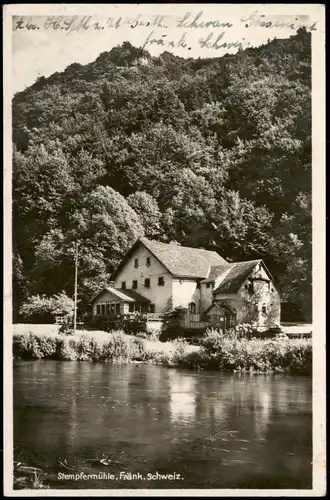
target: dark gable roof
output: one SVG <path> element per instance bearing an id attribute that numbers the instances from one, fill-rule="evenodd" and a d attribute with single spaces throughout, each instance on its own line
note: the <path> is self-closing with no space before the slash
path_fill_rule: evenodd
<path id="1" fill-rule="evenodd" d="M 145 303 L 150 303 L 150 300 L 142 296 L 134 290 L 118 289 L 110 287 L 105 287 L 107 288 L 104 288 L 93 297 L 90 302 L 94 302 L 100 295 L 107 291 L 111 293 L 115 296 L 120 300 L 124 302 L 129 302 L 134 303 L 132 302 Z"/>
<path id="2" fill-rule="evenodd" d="M 134 290 L 129 289 L 115 289 L 120 292 L 127 297 L 133 299 L 133 301 L 141 303 L 150 303 L 150 300 L 145 297 L 144 297 L 138 293 Z"/>
<path id="3" fill-rule="evenodd" d="M 201 283 L 208 283 L 212 282 L 222 274 L 226 271 L 231 268 L 232 264 L 231 263 L 227 263 L 223 265 L 212 266 L 210 270 L 210 272 L 207 278 L 201 281 Z"/>
<path id="4" fill-rule="evenodd" d="M 250 274 L 257 264 L 262 264 L 270 279 L 273 281 L 273 279 L 268 270 L 261 260 L 257 260 L 249 261 L 233 263 L 220 270 L 219 274 L 213 279 L 220 278 L 220 282 L 218 284 L 213 293 L 232 293 L 236 292 L 244 281 Z M 209 273 L 215 275 L 216 273 L 215 269 Z"/>
<path id="5" fill-rule="evenodd" d="M 213 251 L 181 246 L 174 244 L 161 243 L 143 238 L 141 238 L 141 241 L 145 246 L 169 271 L 173 275 L 177 277 L 205 278 L 208 275 L 210 267 L 214 265 L 225 264 L 226 262 L 220 255 Z"/>
<path id="6" fill-rule="evenodd" d="M 127 253 L 112 277 L 114 280 L 122 267 L 133 254 L 139 244 L 144 245 L 151 253 L 173 276 L 181 278 L 207 278 L 211 266 L 227 264 L 225 260 L 217 252 L 181 246 L 171 243 L 162 243 L 144 238 L 139 238 Z"/>
<path id="7" fill-rule="evenodd" d="M 234 316 L 236 315 L 236 312 L 234 308 L 230 305 L 228 303 L 226 300 L 216 300 L 218 301 L 214 302 L 206 309 L 205 314 L 207 313 L 214 307 L 220 311 L 221 313 Z"/>

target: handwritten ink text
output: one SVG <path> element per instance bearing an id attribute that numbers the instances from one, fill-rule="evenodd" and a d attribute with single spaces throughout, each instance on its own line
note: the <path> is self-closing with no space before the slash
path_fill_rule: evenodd
<path id="1" fill-rule="evenodd" d="M 218 35 L 216 40 L 213 32 L 208 34 L 207 38 L 200 38 L 198 41 L 201 48 L 212 49 L 218 50 L 221 49 L 226 49 L 237 48 L 242 51 L 244 47 L 243 48 L 245 38 L 242 39 L 242 41 L 237 41 L 218 43 L 222 40 L 226 33 L 222 32 Z M 251 44 L 247 41 L 246 47 Z"/>
<path id="2" fill-rule="evenodd" d="M 184 18 L 178 20 L 177 27 L 179 28 L 183 27 L 184 28 L 210 28 L 208 27 L 217 28 L 229 28 L 234 25 L 226 21 L 227 22 L 222 22 L 218 20 L 204 21 L 200 21 L 200 19 L 203 15 L 203 11 L 200 11 L 191 21 L 191 12 L 187 12 L 183 17 Z"/>
<path id="3" fill-rule="evenodd" d="M 36 24 L 32 23 L 32 18 L 27 18 L 29 19 L 25 20 L 22 18 L 18 20 L 13 28 L 13 31 L 21 30 L 25 29 L 29 31 L 32 30 L 39 30 L 39 28 Z"/>
<path id="4" fill-rule="evenodd" d="M 178 40 L 168 39 L 166 34 L 164 34 L 160 37 L 155 38 L 155 34 L 153 30 L 149 34 L 143 45 L 142 49 L 143 49 L 148 45 L 155 45 L 174 48 L 186 48 L 187 50 L 191 50 L 191 47 L 189 47 L 186 38 L 187 33 L 186 32 L 182 34 L 181 38 Z"/>
<path id="5" fill-rule="evenodd" d="M 139 14 L 134 20 L 130 21 L 129 22 L 132 29 L 143 26 L 147 27 L 149 26 L 164 29 L 168 28 L 167 27 L 166 23 L 165 25 L 165 20 L 168 16 L 155 15 L 149 20 L 148 21 L 143 19 L 141 14 Z"/>
<path id="6" fill-rule="evenodd" d="M 316 31 L 316 22 L 313 22 L 309 27 L 304 24 L 297 24 L 290 22 L 277 21 L 265 20 L 265 15 L 260 15 L 257 11 L 253 11 L 249 16 L 241 18 L 241 22 L 244 23 L 246 28 L 255 27 L 259 27 L 271 29 L 276 28 L 285 28 L 290 29 L 295 31 L 300 28 L 304 27 L 310 31 Z M 296 17 L 295 20 L 299 20 Z"/>

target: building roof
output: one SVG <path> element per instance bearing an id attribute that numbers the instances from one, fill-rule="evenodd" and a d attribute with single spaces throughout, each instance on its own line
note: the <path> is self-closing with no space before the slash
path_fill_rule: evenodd
<path id="1" fill-rule="evenodd" d="M 210 268 L 215 265 L 226 264 L 226 260 L 214 251 L 210 251 L 202 249 L 180 246 L 173 243 L 162 243 L 144 238 L 140 238 L 133 246 L 124 258 L 120 266 L 116 271 L 114 276 L 117 274 L 122 266 L 132 254 L 134 250 L 139 243 L 143 244 L 166 269 L 175 277 L 190 278 L 207 278 Z"/>
<path id="2" fill-rule="evenodd" d="M 232 263 L 228 263 L 221 265 L 211 266 L 210 272 L 208 276 L 208 277 L 201 281 L 201 283 L 209 283 L 214 281 L 224 273 L 229 271 L 231 269 Z"/>
<path id="3" fill-rule="evenodd" d="M 228 266 L 219 272 L 216 278 L 217 280 L 216 287 L 212 293 L 232 293 L 236 292 L 244 281 L 250 274 L 257 264 L 262 263 L 262 260 L 258 259 L 260 260 L 256 260 L 241 262 L 233 263 Z M 264 266 L 271 279 L 272 279 L 269 272 L 265 266 Z M 217 272 L 214 270 L 213 275 Z"/>
<path id="4" fill-rule="evenodd" d="M 126 297 L 129 298 L 135 302 L 144 303 L 150 303 L 151 301 L 134 290 L 130 289 L 114 289 L 118 292 L 119 292 Z M 126 300 L 126 299 L 127 298 L 123 299 Z"/>
<path id="5" fill-rule="evenodd" d="M 236 312 L 234 308 L 230 305 L 228 303 L 226 300 L 216 300 L 218 301 L 212 303 L 206 310 L 205 313 L 207 313 L 214 307 L 220 311 L 221 313 L 234 316 L 236 315 Z"/>
<path id="6" fill-rule="evenodd" d="M 120 300 L 124 302 L 128 302 L 135 303 L 133 302 L 144 303 L 150 303 L 150 300 L 144 297 L 138 293 L 134 290 L 118 289 L 110 287 L 105 287 L 99 292 L 91 299 L 91 302 L 94 302 L 100 295 L 106 291 L 110 292 L 114 295 Z"/>

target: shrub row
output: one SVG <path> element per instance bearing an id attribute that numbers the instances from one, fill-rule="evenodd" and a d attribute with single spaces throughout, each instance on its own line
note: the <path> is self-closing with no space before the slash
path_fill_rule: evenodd
<path id="1" fill-rule="evenodd" d="M 227 371 L 282 372 L 308 375 L 312 374 L 312 343 L 311 339 L 290 339 L 284 335 L 280 335 L 272 339 L 252 339 L 228 337 L 215 331 L 211 331 L 206 334 L 202 341 L 200 355 L 200 360 L 196 360 L 195 353 L 191 353 L 186 362 L 194 363 L 199 362 L 201 368 L 213 369 Z"/>
<path id="2" fill-rule="evenodd" d="M 30 333 L 28 334 L 14 335 L 13 340 L 13 353 L 15 358 L 28 359 L 48 359 L 68 361 L 114 362 L 125 362 L 137 360 L 142 361 L 148 361 L 148 351 L 145 349 L 143 340 L 139 338 L 131 338 L 121 332 L 110 333 L 104 338 L 97 339 L 95 336 L 83 335 L 77 337 L 49 336 Z"/>
<path id="3" fill-rule="evenodd" d="M 77 337 L 47 336 L 32 334 L 15 335 L 13 341 L 13 350 L 15 358 L 28 359 L 52 359 L 70 361 L 113 362 L 127 362 L 134 361 L 151 362 L 168 366 L 178 366 L 193 369 L 230 371 L 271 372 L 291 373 L 308 375 L 312 374 L 312 343 L 310 339 L 290 339 L 284 336 L 268 340 L 229 337 L 216 331 L 210 331 L 205 334 L 198 349 L 192 350 L 187 342 L 183 339 L 178 339 L 170 343 L 170 349 L 164 344 L 157 342 L 151 342 L 144 338 L 127 336 L 123 331 L 111 332 L 101 339 L 94 336 L 84 335 Z"/>

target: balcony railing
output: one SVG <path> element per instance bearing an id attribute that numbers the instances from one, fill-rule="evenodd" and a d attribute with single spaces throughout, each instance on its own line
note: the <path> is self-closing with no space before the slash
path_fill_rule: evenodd
<path id="1" fill-rule="evenodd" d="M 132 320 L 136 319 L 138 322 L 139 320 L 143 321 L 147 320 L 148 321 L 158 321 L 162 319 L 164 314 L 160 313 L 146 313 L 132 312 L 128 312 L 130 313 L 120 314 L 110 314 L 98 315 L 94 316 L 97 318 L 101 318 L 115 321 L 126 320 Z"/>

